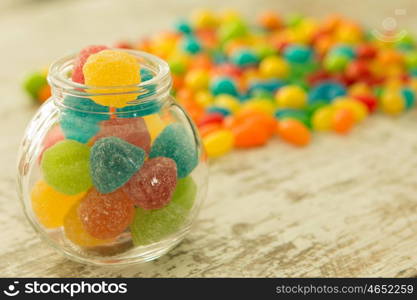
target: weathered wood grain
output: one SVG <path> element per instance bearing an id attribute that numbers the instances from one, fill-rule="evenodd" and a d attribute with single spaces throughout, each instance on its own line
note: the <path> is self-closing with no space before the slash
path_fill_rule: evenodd
<path id="1" fill-rule="evenodd" d="M 0 51 L 1 55 L 0 90 L 3 99 L 0 114 L 0 276 L 69 276 L 205 277 L 236 276 L 240 277 L 313 276 L 417 276 L 417 264 L 417 114 L 414 110 L 398 120 L 375 115 L 353 131 L 347 139 L 326 133 L 315 135 L 313 145 L 305 149 L 295 149 L 276 140 L 264 148 L 247 151 L 236 151 L 211 163 L 211 179 L 208 198 L 192 232 L 185 241 L 167 255 L 156 261 L 142 265 L 119 268 L 100 268 L 81 265 L 61 257 L 39 240 L 24 218 L 16 196 L 14 184 L 16 150 L 25 126 L 34 111 L 19 90 L 18 83 L 23 72 L 86 43 L 112 41 L 122 36 L 135 37 L 140 33 L 167 28 L 174 18 L 174 14 L 187 13 L 190 9 L 192 1 L 177 2 L 166 1 L 163 11 L 160 1 L 145 2 L 125 1 L 127 7 L 122 7 L 119 1 L 45 1 L 36 6 L 27 0 L 6 7 L 0 14 Z M 363 1 L 353 1 L 358 9 L 348 8 L 345 13 L 362 17 L 369 16 L 367 22 L 380 20 L 395 8 L 412 8 L 412 1 L 399 1 L 378 6 L 379 14 L 369 14 L 373 1 L 367 1 L 367 13 Z M 305 5 L 308 1 L 299 1 L 294 4 L 278 3 L 284 11 L 298 10 L 309 12 Z M 321 6 L 314 7 L 310 14 L 323 15 L 323 10 L 336 9 L 335 2 L 317 1 Z M 253 6 L 273 5 L 274 1 L 247 1 L 246 5 L 239 5 L 247 14 Z M 407 24 L 416 24 L 409 14 Z M 215 7 L 215 1 L 204 1 Z M 104 22 L 111 17 L 114 22 Z"/>

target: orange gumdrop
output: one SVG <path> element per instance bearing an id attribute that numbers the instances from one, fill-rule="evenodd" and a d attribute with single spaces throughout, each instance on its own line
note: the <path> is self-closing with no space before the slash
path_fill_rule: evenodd
<path id="1" fill-rule="evenodd" d="M 218 123 L 210 123 L 212 124 L 207 124 L 199 128 L 199 130 L 201 137 L 204 137 L 213 132 L 218 130 L 222 129 L 222 125 Z"/>
<path id="2" fill-rule="evenodd" d="M 192 119 L 195 123 L 199 123 L 199 122 L 204 115 L 205 113 L 204 108 L 200 105 L 192 100 L 187 100 L 189 101 L 182 101 L 181 103 L 184 108 L 188 113 Z"/>
<path id="3" fill-rule="evenodd" d="M 341 134 L 345 134 L 349 132 L 353 126 L 355 122 L 355 118 L 354 115 L 351 110 L 345 109 L 338 109 L 334 114 L 332 120 L 332 127 L 334 131 Z"/>
<path id="4" fill-rule="evenodd" d="M 272 135 L 275 130 L 276 122 L 274 118 L 265 113 L 257 111 L 252 111 L 247 110 L 240 112 L 235 116 L 228 117 L 225 121 L 225 126 L 230 129 L 233 133 L 235 137 L 235 146 L 243 148 L 260 146 L 265 144 Z"/>
<path id="5" fill-rule="evenodd" d="M 280 27 L 281 27 L 282 22 L 279 16 L 275 12 L 271 11 L 264 11 L 259 17 L 258 21 L 260 25 L 264 28 L 271 30 L 274 30 L 279 28 Z"/>
<path id="6" fill-rule="evenodd" d="M 47 84 L 40 89 L 38 93 L 38 97 L 37 97 L 39 102 L 42 103 L 44 102 L 51 97 L 51 89 L 49 85 Z"/>
<path id="7" fill-rule="evenodd" d="M 302 123 L 297 120 L 291 119 L 285 119 L 280 122 L 278 126 L 278 133 L 281 138 L 291 144 L 298 146 L 305 146 L 309 144 L 311 139 L 311 134 L 309 130 Z"/>
<path id="8" fill-rule="evenodd" d="M 213 64 L 209 55 L 202 53 L 194 56 L 192 62 L 191 60 L 190 69 L 199 69 L 210 70 L 213 66 Z"/>
<path id="9" fill-rule="evenodd" d="M 172 75 L 173 89 L 176 90 L 180 90 L 183 86 L 184 79 L 183 76 L 179 76 L 179 75 L 172 74 L 171 77 Z"/>

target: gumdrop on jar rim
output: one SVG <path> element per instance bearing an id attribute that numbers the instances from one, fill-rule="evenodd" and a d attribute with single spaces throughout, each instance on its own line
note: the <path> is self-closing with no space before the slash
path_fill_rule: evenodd
<path id="1" fill-rule="evenodd" d="M 171 78 L 168 65 L 157 57 L 143 52 L 117 49 L 127 53 L 139 62 L 142 82 L 126 87 L 108 87 L 100 89 L 71 81 L 71 72 L 76 54 L 61 58 L 51 65 L 48 80 L 52 88 L 52 95 L 40 108 L 27 127 L 18 156 L 18 192 L 27 218 L 39 236 L 59 252 L 76 261 L 96 265 L 123 265 L 149 261 L 160 257 L 182 241 L 190 230 L 206 195 L 207 183 L 207 167 L 201 141 L 195 126 L 188 115 L 170 94 Z M 126 100 L 126 94 L 133 99 L 124 106 L 110 107 L 101 104 L 111 102 L 111 96 Z M 105 97 L 106 101 L 101 101 L 99 97 Z"/>

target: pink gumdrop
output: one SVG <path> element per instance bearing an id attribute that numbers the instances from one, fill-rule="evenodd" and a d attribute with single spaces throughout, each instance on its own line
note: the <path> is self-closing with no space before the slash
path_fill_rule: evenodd
<path id="1" fill-rule="evenodd" d="M 45 137 L 42 146 L 41 154 L 39 156 L 39 162 L 41 161 L 43 154 L 46 150 L 54 145 L 58 142 L 65 139 L 65 136 L 60 126 L 58 125 L 57 125 L 51 129 Z"/>
<path id="2" fill-rule="evenodd" d="M 146 210 L 153 209 L 159 209 L 167 205 L 171 199 L 176 186 L 177 178 L 177 171 L 176 164 L 172 159 L 165 157 L 158 157 L 147 160 L 139 171 L 135 174 L 131 178 L 122 189 L 128 197 L 132 199 L 136 205 Z"/>
<path id="3" fill-rule="evenodd" d="M 75 58 L 73 66 L 72 79 L 75 82 L 79 83 L 84 84 L 84 80 L 83 67 L 89 56 L 93 54 L 97 53 L 108 48 L 108 47 L 101 45 L 93 45 L 86 47 L 80 51 L 76 58 Z"/>
<path id="4" fill-rule="evenodd" d="M 100 130 L 96 137 L 96 140 L 106 137 L 113 136 L 123 139 L 129 143 L 137 146 L 149 153 L 151 144 L 151 138 L 146 126 L 146 124 L 143 118 L 121 118 L 117 119 L 112 119 L 101 122 L 100 126 Z"/>

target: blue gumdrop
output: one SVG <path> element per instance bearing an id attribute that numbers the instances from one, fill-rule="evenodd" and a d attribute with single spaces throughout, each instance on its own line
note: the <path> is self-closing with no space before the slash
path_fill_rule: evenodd
<path id="1" fill-rule="evenodd" d="M 269 80 L 265 80 L 259 81 L 259 80 L 251 82 L 249 86 L 248 93 L 250 96 L 254 95 L 257 91 L 261 90 L 266 91 L 271 93 L 275 93 L 276 91 L 277 90 L 284 86 L 285 86 L 285 82 L 281 80 L 277 79 L 271 79 Z"/>
<path id="2" fill-rule="evenodd" d="M 214 51 L 213 51 L 211 55 L 213 60 L 215 64 L 222 64 L 227 62 L 227 57 L 222 51 L 216 50 Z"/>
<path id="3" fill-rule="evenodd" d="M 187 20 L 181 19 L 175 23 L 175 27 L 176 31 L 177 31 L 184 34 L 189 34 L 193 31 L 191 26 Z"/>
<path id="4" fill-rule="evenodd" d="M 234 96 L 238 96 L 238 94 L 236 84 L 232 78 L 228 77 L 218 77 L 213 80 L 210 87 L 212 94 L 215 96 L 222 94 L 229 94 Z"/>
<path id="5" fill-rule="evenodd" d="M 232 55 L 231 60 L 234 64 L 240 67 L 246 67 L 254 65 L 258 63 L 259 59 L 257 55 L 250 50 L 248 49 L 241 49 L 239 50 L 238 50 Z"/>
<path id="6" fill-rule="evenodd" d="M 312 59 L 313 55 L 313 53 L 312 49 L 306 46 L 298 45 L 293 45 L 285 48 L 284 53 L 284 58 L 288 61 L 292 63 L 298 63 L 303 64 L 308 62 Z"/>
<path id="7" fill-rule="evenodd" d="M 98 104 L 87 98 L 71 96 L 66 96 L 63 101 L 63 106 L 61 109 L 60 124 L 66 138 L 74 140 L 83 143 L 87 143 L 99 130 L 98 122 L 109 119 L 109 108 Z"/>
<path id="8" fill-rule="evenodd" d="M 404 99 L 405 107 L 407 109 L 409 109 L 413 107 L 415 100 L 415 96 L 413 91 L 409 88 L 403 88 L 401 91 L 401 93 Z"/>
<path id="9" fill-rule="evenodd" d="M 231 111 L 229 109 L 217 106 L 210 106 L 212 107 L 208 107 L 207 110 L 208 113 L 219 113 L 223 115 L 223 116 L 227 116 L 231 115 Z"/>
<path id="10" fill-rule="evenodd" d="M 356 53 L 352 46 L 346 45 L 337 45 L 333 47 L 332 47 L 331 51 L 330 49 L 329 55 L 341 55 L 345 56 L 351 60 L 355 59 L 356 57 Z"/>
<path id="11" fill-rule="evenodd" d="M 197 146 L 191 132 L 188 132 L 184 125 L 177 123 L 172 123 L 165 128 L 155 140 L 152 146 L 149 157 L 153 158 L 161 156 L 171 158 L 176 162 L 177 168 L 177 173 L 179 178 L 184 178 L 198 165 L 198 155 Z"/>
<path id="12" fill-rule="evenodd" d="M 144 150 L 121 139 L 116 137 L 106 137 L 98 140 L 91 149 L 90 156 L 90 170 L 92 179 L 94 185 L 100 193 L 105 194 L 112 192 L 124 185 L 142 166 L 144 162 L 146 154 Z"/>
<path id="13" fill-rule="evenodd" d="M 409 72 L 410 76 L 414 78 L 417 77 L 417 69 L 411 69 Z"/>
<path id="14" fill-rule="evenodd" d="M 201 51 L 201 46 L 199 42 L 195 37 L 191 36 L 187 36 L 184 40 L 182 44 L 182 47 L 184 51 L 191 54 L 195 54 Z"/>
<path id="15" fill-rule="evenodd" d="M 346 95 L 346 88 L 341 84 L 336 81 L 322 81 L 317 85 L 312 88 L 309 93 L 309 98 L 308 100 L 310 104 L 311 104 L 317 101 L 325 101 L 329 103 L 335 98 Z"/>
<path id="16" fill-rule="evenodd" d="M 142 82 L 147 81 L 153 78 L 154 76 L 154 74 L 150 70 L 145 68 L 141 68 L 140 71 L 141 80 Z"/>
<path id="17" fill-rule="evenodd" d="M 136 105 L 131 105 L 116 109 L 116 115 L 120 118 L 130 118 L 141 117 L 160 112 L 161 106 L 161 102 L 155 99 L 156 100 L 151 100 L 145 101 Z"/>

